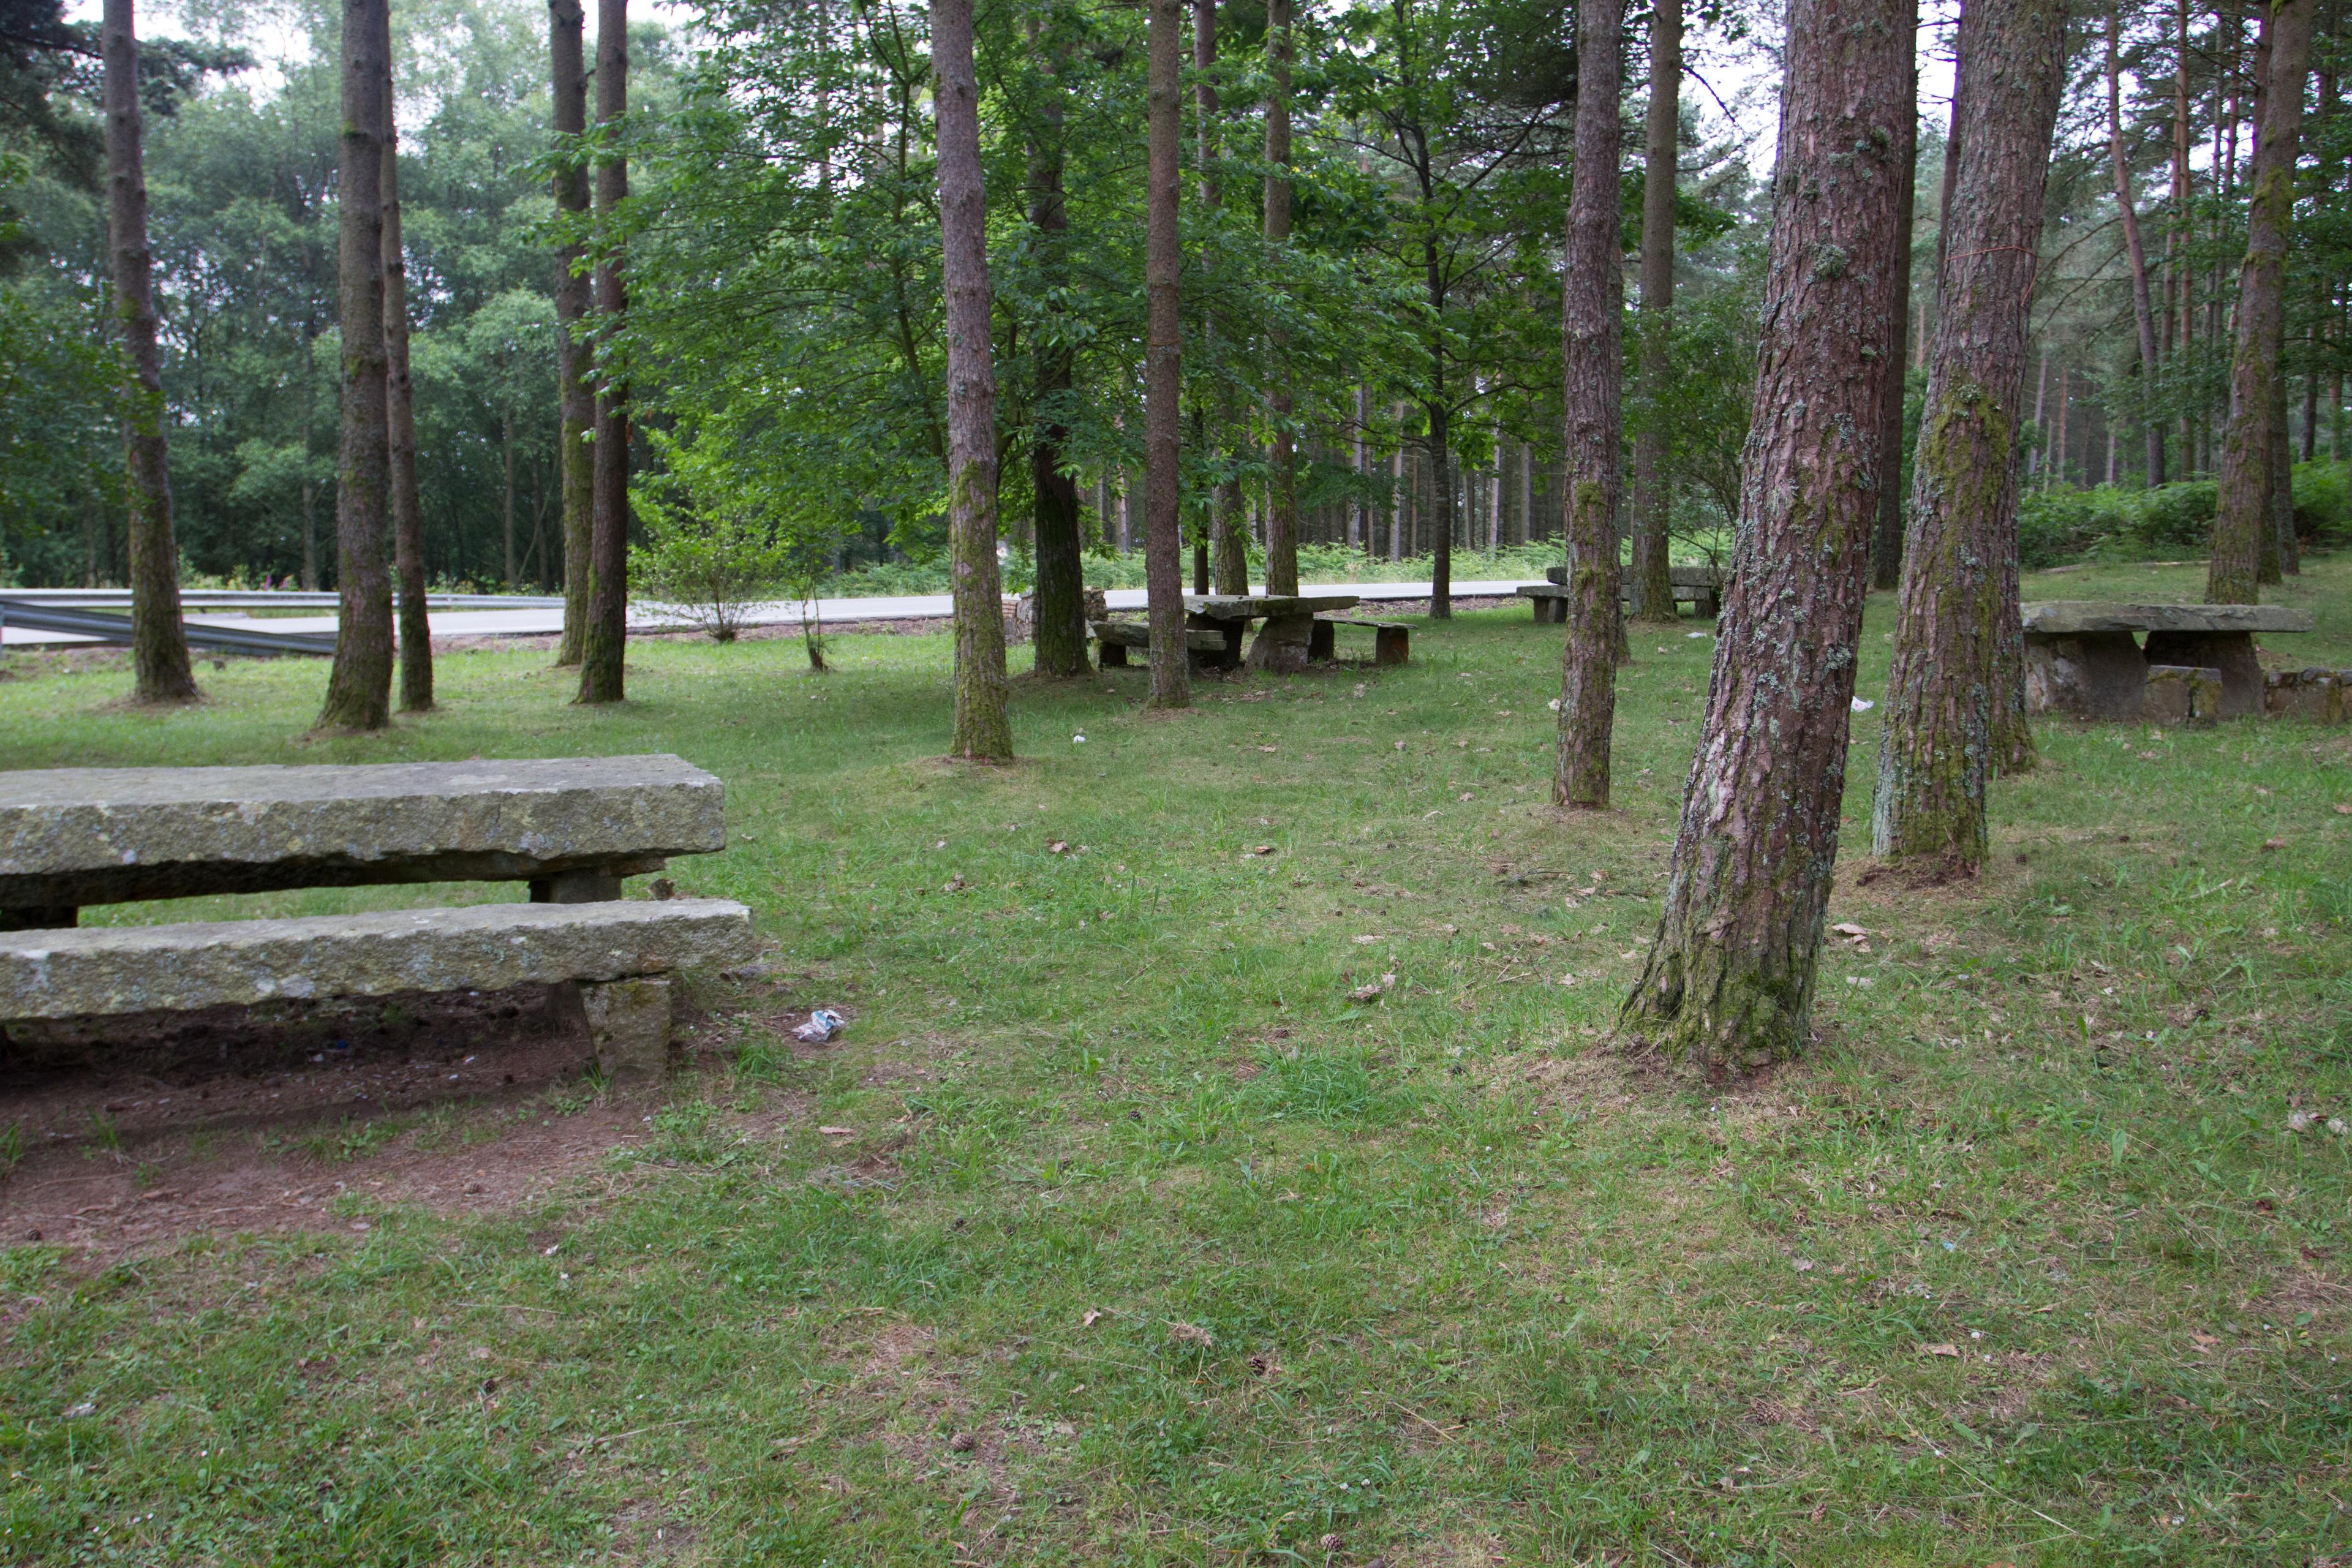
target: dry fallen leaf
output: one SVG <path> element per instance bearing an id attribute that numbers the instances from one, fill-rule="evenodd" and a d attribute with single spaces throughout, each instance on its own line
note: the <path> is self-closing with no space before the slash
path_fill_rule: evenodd
<path id="1" fill-rule="evenodd" d="M 1956 1345 L 1948 1342 L 1924 1344 L 1919 1351 L 1921 1354 L 1935 1357 L 1946 1357 L 1958 1359 L 1961 1354 Z"/>
<path id="2" fill-rule="evenodd" d="M 1259 752 L 1271 753 L 1278 751 L 1277 745 L 1266 744 L 1257 747 Z"/>
<path id="3" fill-rule="evenodd" d="M 2190 1339 L 2201 1351 L 2208 1351 L 2220 1344 L 2221 1341 L 2218 1337 L 2202 1332 L 2191 1331 Z"/>
<path id="4" fill-rule="evenodd" d="M 1252 847 L 1245 852 L 1245 858 L 1254 857 L 1263 857 L 1274 855 L 1276 851 L 1275 846 L 1263 844 Z"/>
<path id="5" fill-rule="evenodd" d="M 1067 854 L 1071 848 L 1066 841 L 1055 839 L 1047 845 L 1048 852 L 1056 855 Z"/>
<path id="6" fill-rule="evenodd" d="M 1355 944 L 1368 944 L 1380 942 L 1383 939 L 1376 934 L 1362 934 L 1355 936 L 1352 940 Z"/>
<path id="7" fill-rule="evenodd" d="M 2260 848 L 2265 852 L 2274 852 L 2287 847 L 2287 840 L 2280 837 L 2264 840 Z"/>
<path id="8" fill-rule="evenodd" d="M 1194 1346 L 1204 1349 L 1213 1348 L 1214 1344 L 1213 1335 L 1207 1330 L 1185 1321 L 1177 1321 L 1169 1325 L 1168 1337 L 1171 1342 Z"/>
<path id="9" fill-rule="evenodd" d="M 2334 808 L 2336 814 L 2342 816 L 2352 816 L 2352 803 L 2337 803 Z"/>
<path id="10" fill-rule="evenodd" d="M 1864 928 L 1853 922 L 1840 922 L 1830 927 L 1832 931 L 1846 938 L 1858 941 L 1866 938 L 1870 933 Z"/>
<path id="11" fill-rule="evenodd" d="M 1383 973 L 1379 981 L 1356 987 L 1349 993 L 1349 1000 L 1360 1003 L 1374 1001 L 1394 984 L 1396 977 L 1394 972 L 1388 972 Z"/>
<path id="12" fill-rule="evenodd" d="M 1090 1309 L 1084 1313 L 1082 1319 L 1082 1326 L 1091 1327 L 1108 1314 L 1101 1310 Z"/>
<path id="13" fill-rule="evenodd" d="M 818 1129 L 823 1135 L 836 1137 L 848 1137 L 856 1135 L 856 1131 L 854 1127 L 828 1125 L 823 1125 Z"/>
<path id="14" fill-rule="evenodd" d="M 1795 1270 L 1800 1272 L 1811 1271 L 1816 1266 L 1814 1260 L 1808 1258 L 1799 1258 L 1794 1260 L 1792 1266 Z"/>

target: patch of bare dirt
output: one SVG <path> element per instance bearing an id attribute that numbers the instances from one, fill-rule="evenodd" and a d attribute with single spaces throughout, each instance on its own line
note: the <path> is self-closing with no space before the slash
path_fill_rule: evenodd
<path id="1" fill-rule="evenodd" d="M 544 987 L 501 993 L 445 994 L 242 1013 L 236 1009 L 35 1030 L 14 1027 L 0 1062 L 0 1129 L 12 1128 L 22 1156 L 0 1178 L 0 1245 L 53 1243 L 90 1266 L 149 1251 L 195 1232 L 366 1229 L 352 1203 L 418 1202 L 446 1212 L 491 1212 L 527 1204 L 595 1172 L 612 1150 L 641 1140 L 661 1089 L 615 1094 L 593 1079 L 590 1042 L 547 1008 Z M 677 1032 L 689 1068 L 716 1055 L 711 1031 L 683 1007 Z"/>

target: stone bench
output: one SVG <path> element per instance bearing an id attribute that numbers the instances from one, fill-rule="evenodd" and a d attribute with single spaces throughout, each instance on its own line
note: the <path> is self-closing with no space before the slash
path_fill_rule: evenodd
<path id="1" fill-rule="evenodd" d="M 1102 668 L 1129 668 L 1129 650 L 1141 650 L 1148 657 L 1150 640 L 1148 624 L 1104 619 L 1089 624 L 1098 646 L 1098 664 Z M 1186 633 L 1189 658 L 1195 668 L 1229 668 L 1239 664 L 1241 656 L 1233 639 L 1221 630 L 1193 628 Z"/>
<path id="2" fill-rule="evenodd" d="M 1712 568 L 1680 567 L 1673 569 L 1672 590 L 1677 604 L 1688 603 L 1694 606 L 1694 615 L 1702 619 L 1714 619 L 1719 616 L 1721 588 Z M 1548 568 L 1548 584 L 1523 585 L 1515 590 L 1517 595 L 1529 600 L 1538 624 L 1565 624 L 1568 589 L 1565 584 L 1566 568 Z M 1621 581 L 1621 605 L 1630 614 L 1633 603 L 1629 585 Z"/>
<path id="3" fill-rule="evenodd" d="M 584 1016 L 608 1071 L 641 1070 L 646 1037 L 667 1038 L 671 971 L 750 946 L 749 915 L 740 905 L 707 900 L 620 903 L 621 878 L 661 869 L 673 856 L 716 852 L 726 846 L 723 785 L 673 755 L 352 766 L 57 770 L 0 773 L 0 930 L 18 933 L 0 940 L 0 1021 L 207 1006 L 250 1001 L 552 984 L 559 1007 Z M 102 903 L 306 888 L 451 880 L 524 880 L 531 902 L 299 919 L 77 930 L 81 908 Z"/>
<path id="4" fill-rule="evenodd" d="M 2148 716 L 2150 674 L 2155 668 L 2219 671 L 2221 691 L 2215 712 L 2193 716 L 2215 720 L 2260 714 L 2265 710 L 2265 679 L 2252 642 L 2255 634 L 2310 632 L 2315 625 L 2310 612 L 2275 605 L 2137 605 L 2057 600 L 2023 605 L 2026 703 L 2030 713 L 2059 712 L 2096 719 L 2134 720 Z M 2176 705 L 2168 692 L 2158 703 L 2168 710 Z M 2134 634 L 2145 634 L 2144 647 Z"/>
<path id="5" fill-rule="evenodd" d="M 1378 667 L 1402 665 L 1409 661 L 1410 626 L 1407 623 L 1337 616 L 1318 618 L 1311 622 L 1308 659 L 1327 661 L 1336 659 L 1336 627 L 1343 626 L 1369 628 L 1374 632 L 1374 664 Z"/>
<path id="6" fill-rule="evenodd" d="M 559 1009 L 584 1024 L 603 1070 L 614 1079 L 652 1076 L 666 1061 L 672 1010 L 672 977 L 678 970 L 741 960 L 752 937 L 747 910 L 730 900 L 496 904 L 299 918 L 19 931 L 0 936 L 0 1021 L 16 1022 L 184 1011 L 282 1001 L 550 985 Z"/>

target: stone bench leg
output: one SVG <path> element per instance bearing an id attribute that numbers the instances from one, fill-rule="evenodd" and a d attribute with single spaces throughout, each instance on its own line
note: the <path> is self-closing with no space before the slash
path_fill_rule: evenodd
<path id="1" fill-rule="evenodd" d="M 612 901 L 622 899 L 622 878 L 606 869 L 596 868 L 559 873 L 550 877 L 530 879 L 530 902 L 564 904 Z"/>
<path id="2" fill-rule="evenodd" d="M 1305 668 L 1316 622 L 1313 616 L 1285 616 L 1267 617 L 1250 647 L 1246 663 L 1251 669 L 1283 673 L 1296 672 Z"/>
<path id="3" fill-rule="evenodd" d="M 1105 669 L 1129 668 L 1128 648 L 1124 644 L 1107 641 L 1099 642 L 1098 667 Z"/>
<path id="4" fill-rule="evenodd" d="M 1336 628 L 1333 623 L 1317 618 L 1310 625 L 1310 635 L 1307 651 L 1308 660 L 1328 662 L 1336 658 Z"/>
<path id="5" fill-rule="evenodd" d="M 2228 719 L 2260 715 L 2263 710 L 2263 674 L 2250 634 L 2236 631 L 2221 633 L 2152 631 L 2147 637 L 2145 655 L 2147 664 L 2216 668 L 2221 672 L 2222 686 L 2221 717 Z"/>
<path id="6" fill-rule="evenodd" d="M 1404 665 L 1409 659 L 1409 628 L 1402 626 L 1376 627 L 1375 666 Z"/>
<path id="7" fill-rule="evenodd" d="M 601 1072 L 614 1082 L 641 1082 L 658 1079 L 668 1066 L 673 1005 L 673 982 L 667 975 L 625 977 L 607 982 L 568 982 L 551 988 L 551 1005 L 562 1020 L 586 1027 Z"/>
<path id="8" fill-rule="evenodd" d="M 2025 640 L 2025 705 L 2030 713 L 2057 712 L 2095 719 L 2130 720 L 2140 717 L 2147 686 L 2148 663 L 2128 631 L 2056 635 L 2027 634 Z"/>

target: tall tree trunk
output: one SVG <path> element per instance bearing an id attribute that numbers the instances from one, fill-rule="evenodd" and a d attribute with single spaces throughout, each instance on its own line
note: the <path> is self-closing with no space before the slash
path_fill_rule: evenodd
<path id="1" fill-rule="evenodd" d="M 2304 84 L 2311 49 L 2313 0 L 2282 0 L 2263 16 L 2262 26 L 2269 44 L 2270 75 L 2248 208 L 2248 242 L 2236 292 L 2237 332 L 2231 372 L 2230 419 L 2221 463 L 2207 599 L 2218 603 L 2255 603 L 2264 541 L 2274 537 L 2270 469 L 2284 281 Z"/>
<path id="2" fill-rule="evenodd" d="M 2299 546 L 2294 525 L 2293 482 L 2293 454 L 2290 436 L 2285 377 L 2274 377 L 2273 390 L 2275 405 L 2271 437 L 2272 443 L 2270 469 L 2272 487 L 2273 548 L 2265 555 L 2275 559 L 2282 575 L 2300 575 Z"/>
<path id="3" fill-rule="evenodd" d="M 1872 546 L 1872 581 L 1874 588 L 1893 589 L 1898 585 L 1905 528 L 1904 500 L 1900 479 L 1903 467 L 1906 378 L 1901 370 L 1910 330 L 1912 248 L 1915 221 L 1917 144 L 1917 73 L 1915 63 L 1907 85 L 1908 168 L 1901 192 L 1898 216 L 1896 297 L 1890 322 L 1889 362 L 1899 368 L 1886 381 L 1879 426 L 1882 482 Z"/>
<path id="4" fill-rule="evenodd" d="M 2269 488 L 2265 509 L 2266 520 L 2258 574 L 2261 584 L 2282 584 L 2286 572 L 2285 557 L 2292 534 L 2290 500 L 2285 520 L 2282 520 L 2278 498 L 2282 488 L 2291 488 L 2284 362 L 2284 304 L 2283 297 L 2273 354 L 2274 373 L 2267 385 L 2272 403 L 2265 468 Z M 2263 122 L 2270 84 L 2271 30 L 2266 24 L 2260 31 L 2253 68 L 2252 116 L 2258 129 Z"/>
<path id="5" fill-rule="evenodd" d="M 2174 357 L 2191 352 L 2193 341 L 2194 264 L 2190 245 L 2191 192 L 2189 112 L 2189 0 L 2177 0 L 2175 19 L 2170 218 L 2166 247 L 2174 297 L 2168 300 L 2167 330 L 2174 337 L 2168 353 Z M 2184 478 L 2199 470 L 2197 424 L 2187 408 L 2185 396 L 2180 417 L 2180 466 Z"/>
<path id="6" fill-rule="evenodd" d="M 1277 326 L 1270 335 L 1273 432 L 1266 534 L 1266 585 L 1269 595 L 1294 595 L 1298 592 L 1297 523 L 1294 444 L 1290 423 L 1293 408 L 1287 365 L 1288 334 Z M 1270 172 L 1265 179 L 1263 228 L 1269 248 L 1278 252 L 1288 245 L 1292 224 L 1292 186 L 1286 172 L 1292 158 L 1289 92 L 1292 48 L 1292 0 L 1268 0 L 1265 40 L 1268 79 L 1265 133 L 1265 157 Z"/>
<path id="7" fill-rule="evenodd" d="M 384 329 L 387 374 L 388 494 L 397 587 L 398 652 L 403 711 L 428 711 L 434 707 L 432 658 L 424 559 L 404 259 L 397 177 L 396 116 L 390 67 L 388 5 L 384 50 L 386 64 L 382 181 Z"/>
<path id="8" fill-rule="evenodd" d="M 1182 599 L 1180 468 L 1181 326 L 1179 288 L 1181 245 L 1178 220 L 1180 108 L 1180 33 L 1183 21 L 1183 0 L 1148 0 L 1146 244 L 1147 342 L 1145 400 L 1146 567 L 1150 646 L 1150 707 L 1166 709 L 1190 706 L 1189 653 Z"/>
<path id="9" fill-rule="evenodd" d="M 1795 1055 L 1804 1044 L 1837 838 L 1878 466 L 1876 429 L 1895 273 L 1906 93 L 1916 28 L 1914 0 L 1791 0 L 1753 428 L 1747 442 L 1733 561 L 1704 723 L 1686 789 L 1659 933 L 1620 1021 L 1627 1037 L 1692 1070 L 1716 1074 Z"/>
<path id="10" fill-rule="evenodd" d="M 1569 551 L 1567 624 L 1553 795 L 1554 804 L 1593 810 L 1608 807 L 1620 616 L 1616 521 L 1621 487 L 1622 274 L 1620 167 L 1622 0 L 1583 0 L 1579 10 L 1579 92 L 1574 137 L 1574 165 L 1564 253 L 1563 361 Z"/>
<path id="11" fill-rule="evenodd" d="M 1665 470 L 1667 442 L 1661 401 L 1671 374 L 1671 312 L 1674 276 L 1683 12 L 1682 0 L 1654 0 L 1650 28 L 1649 73 L 1639 316 L 1643 403 L 1634 439 L 1633 584 L 1633 614 L 1646 620 L 1673 621 L 1677 616 L 1670 575 L 1671 492 Z"/>
<path id="12" fill-rule="evenodd" d="M 109 226 L 117 316 L 123 334 L 124 438 L 135 694 L 141 702 L 184 702 L 198 699 L 182 620 L 166 432 L 147 234 L 147 202 L 143 174 L 143 120 L 139 94 L 139 58 L 132 0 L 105 0 L 101 22 L 106 147 L 109 168 Z"/>
<path id="13" fill-rule="evenodd" d="M 503 486 L 502 498 L 503 580 L 509 592 L 516 591 L 520 582 L 517 554 L 515 454 L 512 416 L 501 414 L 500 431 Z"/>
<path id="14" fill-rule="evenodd" d="M 2003 559 L 2013 558 L 2024 370 L 2052 140 L 2063 82 L 2064 0 L 1969 0 L 1959 21 L 1960 75 L 1968 83 L 1950 241 L 1916 451 L 1892 669 L 1885 693 L 1873 819 L 1873 852 L 1944 875 L 1973 875 L 1987 853 L 1986 784 L 2000 752 L 2005 690 L 2000 677 L 2003 597 L 2016 594 Z"/>
<path id="15" fill-rule="evenodd" d="M 1041 334 L 1034 354 L 1038 413 L 1029 457 L 1034 501 L 1033 529 L 1036 572 L 1034 600 L 1034 667 L 1040 674 L 1057 677 L 1079 676 L 1087 669 L 1087 631 L 1084 610 L 1083 540 L 1076 479 L 1066 468 L 1068 431 L 1064 405 L 1073 392 L 1074 352 L 1059 333 Z M 1028 166 L 1030 222 L 1036 232 L 1040 275 L 1049 299 L 1057 298 L 1068 277 L 1068 219 L 1064 187 L 1064 91 L 1060 73 L 1066 57 L 1061 38 L 1043 37 L 1059 19 L 1032 24 L 1031 44 L 1037 55 L 1042 100 Z"/>
<path id="16" fill-rule="evenodd" d="M 955 654 L 953 731 L 949 754 L 961 759 L 997 763 L 1012 758 L 1003 601 L 997 562 L 997 459 L 986 203 L 981 158 L 971 0 L 931 0 L 932 46 L 948 365 L 950 568 Z"/>
<path id="17" fill-rule="evenodd" d="M 341 53 L 341 122 L 339 165 L 339 310 L 341 336 L 341 426 L 337 499 L 339 634 L 320 727 L 379 730 L 388 722 L 393 661 L 393 609 L 386 554 L 388 455 L 386 352 L 384 343 L 381 184 L 387 66 L 383 51 L 388 33 L 385 0 L 344 0 Z"/>
<path id="18" fill-rule="evenodd" d="M 1433 588 L 1429 616 L 1433 619 L 1450 619 L 1452 548 L 1454 517 L 1450 436 L 1450 411 L 1444 401 L 1444 371 L 1442 358 L 1436 366 L 1434 394 L 1423 404 L 1428 427 L 1423 460 L 1427 478 L 1430 504 L 1425 524 L 1431 547 Z M 1442 346 L 1432 352 L 1443 355 Z"/>
<path id="19" fill-rule="evenodd" d="M 1353 470 L 1358 479 L 1359 490 L 1349 502 L 1347 542 L 1351 550 L 1369 550 L 1370 542 L 1367 498 L 1362 487 L 1368 483 L 1370 475 L 1367 441 L 1368 388 L 1360 383 L 1355 390 L 1355 426 L 1353 434 Z"/>
<path id="20" fill-rule="evenodd" d="M 2137 348 L 2139 419 L 2145 442 L 2147 483 L 2153 486 L 2164 484 L 2165 451 L 2163 426 L 2147 406 L 2156 395 L 2159 364 L 2156 321 L 2149 273 L 2131 180 L 2121 109 L 2119 51 L 2121 0 L 2109 0 L 2105 21 L 2105 65 L 2111 171 L 2131 274 Z"/>
<path id="21" fill-rule="evenodd" d="M 625 700 L 631 423 L 628 386 L 608 362 L 599 376 L 593 427 L 588 611 L 582 647 L 580 703 L 599 704 Z M 601 156 L 594 173 L 595 208 L 606 254 L 594 271 L 594 300 L 599 333 L 609 340 L 625 321 L 625 288 L 617 245 L 618 205 L 628 196 L 625 154 L 613 148 Z M 627 111 L 627 0 L 599 0 L 595 75 L 595 118 L 606 135 L 617 138 Z"/>
<path id="22" fill-rule="evenodd" d="M 590 387 L 593 356 L 585 332 L 592 309 L 592 279 L 579 266 L 583 248 L 571 244 L 557 248 L 554 302 L 558 322 L 559 448 L 564 603 L 562 625 L 554 660 L 558 668 L 579 664 L 586 633 L 593 531 L 594 401 Z M 583 12 L 580 0 L 549 0 L 553 130 L 570 150 L 556 161 L 551 184 L 559 215 L 583 226 L 591 206 L 589 173 L 575 149 L 586 128 L 586 80 L 583 42 Z"/>
<path id="23" fill-rule="evenodd" d="M 1238 477 L 1229 476 L 1213 481 L 1195 544 L 1194 591 L 1244 595 L 1249 592 L 1249 541 Z M 1216 0 L 1194 0 L 1192 37 L 1198 163 L 1197 190 L 1202 209 L 1213 213 L 1222 207 L 1221 165 L 1223 153 L 1220 93 L 1217 89 L 1218 26 Z M 1221 384 L 1209 407 L 1195 407 L 1192 417 L 1202 457 L 1218 468 L 1238 424 L 1230 399 Z M 1202 326 L 1212 375 L 1218 374 L 1220 321 L 1213 306 Z M 1201 258 L 1205 295 L 1213 300 L 1216 293 L 1207 250 Z"/>
<path id="24" fill-rule="evenodd" d="M 305 592 L 316 592 L 319 583 L 315 512 L 317 483 L 311 473 L 316 394 L 314 345 L 317 332 L 315 322 L 306 322 L 303 336 L 303 392 L 300 437 L 301 461 L 300 497 L 302 521 L 300 586 Z"/>

